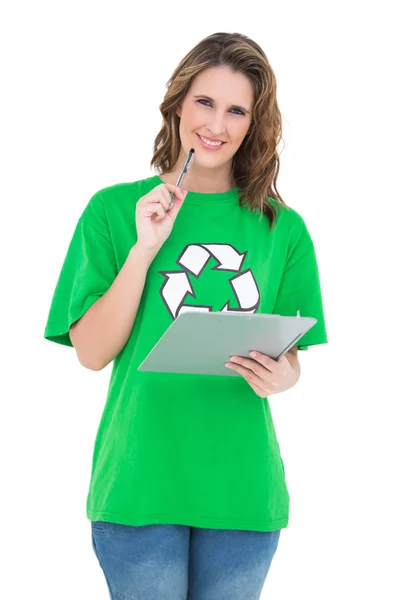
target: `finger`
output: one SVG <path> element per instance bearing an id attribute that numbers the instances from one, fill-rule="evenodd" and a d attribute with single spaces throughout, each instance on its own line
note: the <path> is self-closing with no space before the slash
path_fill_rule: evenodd
<path id="1" fill-rule="evenodd" d="M 272 358 L 265 354 L 263 354 L 257 351 L 250 351 L 250 355 L 253 359 L 259 363 L 271 372 L 276 373 L 280 369 L 280 364 Z"/>
<path id="2" fill-rule="evenodd" d="M 166 190 L 167 188 L 167 193 L 175 193 L 179 196 L 182 192 L 182 188 L 173 184 L 167 183 L 161 184 Z"/>
<path id="3" fill-rule="evenodd" d="M 154 219 L 153 219 L 155 223 L 157 223 L 161 221 L 165 218 L 166 212 L 164 208 L 162 206 L 162 212 L 161 209 L 159 209 L 153 214 Z"/>
<path id="4" fill-rule="evenodd" d="M 259 385 L 257 386 L 262 387 L 265 385 L 265 381 L 252 371 L 240 365 L 233 363 L 229 362 L 224 364 L 226 364 L 227 368 L 234 370 L 244 377 L 249 383 Z"/>
<path id="5" fill-rule="evenodd" d="M 171 199 L 171 195 L 166 186 L 165 185 L 162 189 L 163 198 L 165 201 L 166 202 L 162 204 L 164 205 L 166 211 L 168 212 L 170 207 Z M 180 197 L 179 194 L 178 197 Z"/>
<path id="6" fill-rule="evenodd" d="M 161 203 L 157 202 L 159 203 L 149 203 L 144 205 L 143 214 L 145 217 L 150 218 L 154 216 L 155 215 L 159 215 L 162 219 L 165 215 L 165 211 Z"/>
<path id="7" fill-rule="evenodd" d="M 161 204 L 158 204 L 156 209 L 157 216 L 156 218 L 157 222 L 162 220 L 165 216 L 166 212 L 164 208 Z"/>
<path id="8" fill-rule="evenodd" d="M 165 209 L 166 211 L 168 207 L 170 202 L 170 199 L 169 194 L 166 190 L 160 189 L 158 189 L 151 194 L 146 198 L 144 200 L 144 205 L 151 204 L 161 203 Z"/>
<path id="9" fill-rule="evenodd" d="M 183 197 L 182 199 L 175 197 L 175 199 L 172 207 L 169 211 L 168 214 L 175 220 L 176 217 L 182 206 L 184 202 L 184 200 L 187 194 L 187 190 L 183 190 Z"/>
<path id="10" fill-rule="evenodd" d="M 160 201 L 165 210 L 166 211 L 167 211 L 170 203 L 170 197 L 168 192 L 164 189 L 162 189 L 161 192 Z"/>
<path id="11" fill-rule="evenodd" d="M 176 194 L 176 197 L 182 200 L 183 198 L 183 193 L 181 188 L 175 185 L 171 184 L 164 183 L 154 188 L 157 192 L 161 192 L 164 199 L 163 204 L 166 210 L 169 208 L 171 201 L 171 194 L 174 193 Z"/>
<path id="12" fill-rule="evenodd" d="M 266 372 L 266 368 L 258 362 L 254 360 L 243 357 L 237 356 L 231 356 L 230 359 L 231 362 L 241 365 L 257 374 L 261 378 L 265 378 Z M 271 373 L 268 369 L 267 374 Z"/>
<path id="13" fill-rule="evenodd" d="M 181 189 L 176 193 L 174 193 L 170 195 L 168 195 L 169 204 L 168 205 L 168 211 L 171 211 L 177 201 L 181 203 L 179 206 L 180 207 L 186 196 L 187 192 L 187 191 Z"/>

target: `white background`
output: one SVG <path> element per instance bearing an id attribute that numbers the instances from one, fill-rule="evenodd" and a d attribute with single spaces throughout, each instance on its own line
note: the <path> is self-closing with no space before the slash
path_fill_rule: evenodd
<path id="1" fill-rule="evenodd" d="M 398 276 L 399 127 L 398 30 L 393 10 L 396 2 L 196 2 L 142 3 L 85 1 L 5 2 L 0 13 L 1 85 L 1 239 L 2 367 L 1 371 L 2 545 L 7 555 L 2 561 L 1 598 L 21 598 L 106 600 L 109 592 L 91 545 L 90 525 L 85 512 L 94 440 L 105 400 L 111 366 L 100 372 L 87 371 L 78 362 L 74 349 L 50 343 L 42 338 L 54 287 L 77 220 L 93 193 L 108 185 L 149 177 L 153 142 L 162 122 L 159 110 L 167 81 L 180 59 L 205 36 L 218 31 L 245 33 L 263 46 L 278 80 L 278 101 L 285 123 L 278 188 L 285 201 L 305 218 L 317 250 L 329 343 L 300 354 L 302 377 L 293 390 L 269 398 L 286 470 L 291 501 L 290 524 L 284 531 L 261 597 L 277 600 L 399 599 L 399 549 L 399 427 Z"/>

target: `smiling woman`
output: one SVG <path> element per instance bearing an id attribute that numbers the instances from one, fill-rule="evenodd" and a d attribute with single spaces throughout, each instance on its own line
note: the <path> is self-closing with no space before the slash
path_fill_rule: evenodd
<path id="1" fill-rule="evenodd" d="M 301 215 L 285 204 L 273 187 L 280 167 L 277 146 L 280 137 L 281 119 L 276 100 L 276 79 L 262 49 L 248 37 L 237 33 L 217 33 L 199 42 L 182 60 L 172 76 L 160 108 L 163 118 L 151 161 L 157 175 L 100 189 L 93 195 L 76 225 L 53 297 L 45 333 L 46 339 L 75 348 L 81 364 L 97 372 L 114 360 L 106 402 L 96 436 L 87 501 L 87 516 L 92 524 L 92 543 L 113 597 L 172 600 L 188 598 L 246 600 L 259 598 L 279 541 L 280 531 L 288 526 L 290 499 L 268 397 L 294 387 L 300 375 L 297 351 L 327 341 L 317 263 L 312 238 Z M 259 352 L 231 359 L 240 376 L 212 376 L 191 374 L 141 372 L 137 368 L 179 315 L 189 310 L 272 314 L 315 317 L 317 322 L 279 362 Z M 175 184 L 191 148 L 196 150 L 182 188 Z M 186 331 L 191 344 L 199 343 L 191 331 Z"/>
<path id="2" fill-rule="evenodd" d="M 263 50 L 256 42 L 240 34 L 215 33 L 196 45 L 179 63 L 167 84 L 167 92 L 160 108 L 163 119 L 163 125 L 155 140 L 153 157 L 150 163 L 160 172 L 163 182 L 174 183 L 190 147 L 196 147 L 196 166 L 185 181 L 186 189 L 207 193 L 227 191 L 236 185 L 239 189 L 239 203 L 268 216 L 271 229 L 276 222 L 278 210 L 286 205 L 276 188 L 280 162 L 277 147 L 282 138 L 282 119 L 276 96 L 276 77 Z M 223 142 L 222 146 L 207 145 L 207 140 Z M 211 182 L 209 176 L 211 168 L 214 176 Z"/>
<path id="3" fill-rule="evenodd" d="M 187 148 L 194 147 L 196 151 L 196 166 L 184 181 L 187 189 L 196 189 L 200 192 L 220 192 L 227 191 L 236 184 L 232 172 L 233 159 L 248 134 L 252 121 L 252 113 L 254 102 L 254 87 L 250 79 L 243 73 L 234 71 L 229 65 L 219 65 L 202 70 L 191 83 L 187 93 L 176 108 L 176 115 L 179 119 L 179 134 L 181 145 L 180 153 L 175 168 L 162 176 L 164 181 L 171 182 L 177 180 L 177 170 L 183 161 Z M 212 168 L 213 179 L 208 178 Z M 204 89 L 213 94 L 206 96 Z M 218 181 L 221 187 L 215 187 Z"/>

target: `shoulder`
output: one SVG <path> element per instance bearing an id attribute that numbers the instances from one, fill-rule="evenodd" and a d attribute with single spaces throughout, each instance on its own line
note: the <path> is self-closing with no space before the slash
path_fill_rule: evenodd
<path id="1" fill-rule="evenodd" d="M 268 197 L 269 201 L 276 207 L 278 212 L 275 230 L 275 235 L 278 242 L 285 250 L 287 257 L 294 256 L 299 254 L 308 253 L 313 251 L 314 245 L 313 240 L 305 220 L 300 212 L 287 204 L 278 203 L 272 198 Z"/>
<path id="2" fill-rule="evenodd" d="M 278 202 L 273 197 L 268 197 L 268 201 L 277 211 L 277 217 L 276 228 L 278 235 L 282 233 L 285 237 L 289 234 L 296 236 L 296 235 L 300 236 L 306 228 L 306 224 L 302 215 L 295 209 L 289 205 Z"/>

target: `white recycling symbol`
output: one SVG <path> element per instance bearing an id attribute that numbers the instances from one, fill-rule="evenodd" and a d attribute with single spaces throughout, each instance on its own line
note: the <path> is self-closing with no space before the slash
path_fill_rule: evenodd
<path id="1" fill-rule="evenodd" d="M 189 311 L 197 311 L 208 312 L 212 311 L 212 306 L 207 306 L 184 304 L 188 295 L 197 298 L 188 276 L 189 272 L 197 278 L 201 275 L 211 257 L 215 258 L 218 264 L 212 270 L 223 271 L 231 271 L 236 274 L 229 281 L 239 304 L 239 308 L 232 309 L 228 301 L 219 311 L 224 312 L 237 312 L 254 313 L 259 305 L 260 297 L 258 286 L 250 269 L 241 272 L 240 270 L 247 252 L 241 254 L 232 246 L 228 244 L 216 243 L 212 244 L 191 244 L 186 246 L 176 262 L 183 270 L 173 271 L 163 271 L 159 272 L 166 278 L 160 292 L 161 296 L 174 320 L 182 313 Z"/>

